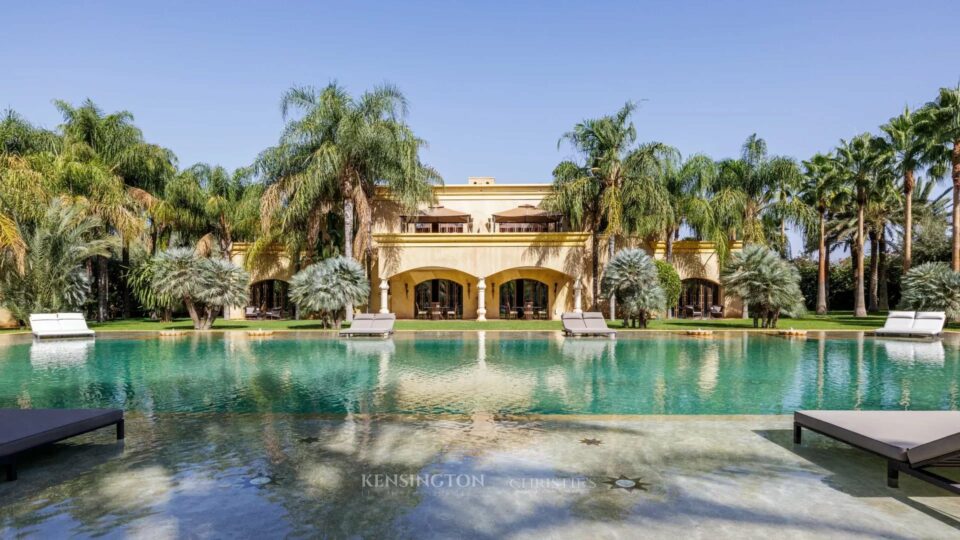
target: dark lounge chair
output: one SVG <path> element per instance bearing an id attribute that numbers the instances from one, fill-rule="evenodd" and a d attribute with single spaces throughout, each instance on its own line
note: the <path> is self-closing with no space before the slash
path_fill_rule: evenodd
<path id="1" fill-rule="evenodd" d="M 960 483 L 928 471 L 934 467 L 960 467 L 960 411 L 795 411 L 794 416 L 794 444 L 801 444 L 801 429 L 805 428 L 887 459 L 887 485 L 895 489 L 899 483 L 899 473 L 903 472 L 956 494 L 960 494 Z"/>
<path id="2" fill-rule="evenodd" d="M 124 426 L 123 411 L 118 409 L 0 409 L 0 464 L 5 467 L 7 480 L 12 481 L 17 479 L 16 459 L 24 452 L 115 424 L 117 440 L 124 439 Z"/>

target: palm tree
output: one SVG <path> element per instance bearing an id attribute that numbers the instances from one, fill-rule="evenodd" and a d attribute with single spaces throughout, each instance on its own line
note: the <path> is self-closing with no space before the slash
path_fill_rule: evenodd
<path id="1" fill-rule="evenodd" d="M 662 179 L 666 193 L 668 205 L 663 217 L 666 222 L 666 227 L 663 233 L 665 241 L 665 259 L 671 263 L 673 259 L 673 243 L 685 221 L 698 232 L 714 229 L 710 202 L 707 198 L 707 192 L 715 180 L 716 172 L 716 163 L 704 154 L 695 154 L 683 160 L 681 154 L 674 148 L 668 147 L 661 157 L 662 169 Z M 725 242 L 719 242 L 718 246 L 725 245 Z"/>
<path id="2" fill-rule="evenodd" d="M 352 258 L 342 257 L 334 257 L 309 266 L 293 276 L 290 285 L 290 298 L 298 307 L 311 311 L 321 313 L 324 318 L 331 317 L 336 327 L 340 327 L 340 322 L 346 308 L 361 301 L 369 295 L 369 282 L 365 276 L 363 267 Z"/>
<path id="3" fill-rule="evenodd" d="M 815 208 L 818 215 L 817 229 L 818 243 L 818 287 L 816 309 L 817 315 L 827 315 L 827 260 L 828 256 L 827 233 L 827 216 L 838 194 L 836 163 L 832 155 L 826 155 L 817 153 L 809 161 L 803 161 L 805 184 L 802 196 L 804 202 Z"/>
<path id="4" fill-rule="evenodd" d="M 143 232 L 146 224 L 144 212 L 157 202 L 153 194 L 160 192 L 175 170 L 175 158 L 170 150 L 144 142 L 142 133 L 133 123 L 133 116 L 127 111 L 106 114 L 89 99 L 77 107 L 60 100 L 54 102 L 65 122 L 60 126 L 64 140 L 64 154 L 67 183 L 72 193 L 86 197 L 90 202 L 91 210 L 102 219 L 109 231 L 120 238 L 122 263 L 125 270 L 129 270 L 129 240 Z M 107 318 L 108 268 L 106 256 L 99 256 L 98 260 L 98 301 L 97 320 L 102 321 Z M 129 288 L 123 282 L 121 288 L 124 316 L 130 316 Z"/>
<path id="5" fill-rule="evenodd" d="M 157 298 L 167 303 L 172 297 L 182 301 L 190 314 L 195 330 L 210 330 L 219 312 L 226 306 L 242 306 L 247 302 L 249 274 L 241 268 L 224 259 L 202 257 L 191 248 L 175 248 L 159 253 L 149 261 L 150 269 L 145 271 L 150 276 L 152 287 Z"/>
<path id="6" fill-rule="evenodd" d="M 927 141 L 918 134 L 915 129 L 916 118 L 906 106 L 902 114 L 891 119 L 881 127 L 886 136 L 886 141 L 890 151 L 894 154 L 895 168 L 902 178 L 903 199 L 905 204 L 903 227 L 904 234 L 903 243 L 903 269 L 904 273 L 908 272 L 912 264 L 912 244 L 913 228 L 912 195 L 916 185 L 915 171 L 922 165 L 922 157 L 928 150 Z"/>
<path id="7" fill-rule="evenodd" d="M 799 287 L 800 276 L 796 267 L 786 261 L 775 251 L 766 247 L 754 244 L 745 246 L 743 250 L 731 255 L 721 272 L 721 282 L 725 290 L 743 299 L 753 317 L 755 327 L 775 328 L 782 310 L 796 316 L 803 312 L 803 297 Z"/>
<path id="8" fill-rule="evenodd" d="M 100 234 L 100 223 L 97 218 L 87 215 L 86 209 L 63 198 L 52 199 L 40 221 L 28 227 L 22 225 L 19 234 L 24 239 L 25 255 L 21 262 L 13 254 L 0 252 L 0 301 L 13 315 L 17 320 L 26 321 L 30 313 L 41 312 L 53 312 L 77 309 L 86 301 L 90 283 L 83 267 L 84 262 L 92 256 L 108 253 L 111 241 Z"/>
<path id="9" fill-rule="evenodd" d="M 960 84 L 955 88 L 941 88 L 938 97 L 924 106 L 918 114 L 917 129 L 919 136 L 931 144 L 925 156 L 927 161 L 934 164 L 935 171 L 939 172 L 949 162 L 953 189 L 952 238 L 952 268 L 955 272 L 960 271 Z"/>
<path id="10" fill-rule="evenodd" d="M 633 147 L 636 140 L 636 129 L 630 118 L 636 106 L 628 101 L 615 115 L 582 121 L 560 138 L 558 147 L 567 141 L 583 159 L 582 164 L 568 159 L 558 164 L 553 173 L 554 179 L 552 193 L 545 202 L 546 206 L 562 213 L 573 227 L 586 229 L 592 232 L 592 257 L 593 301 L 598 303 L 600 295 L 599 268 L 599 234 L 607 237 L 608 260 L 613 258 L 617 239 L 629 234 L 644 235 L 663 231 L 666 224 L 660 218 L 669 204 L 664 184 L 658 180 L 661 173 L 660 155 L 668 148 L 660 143 L 648 143 Z M 616 297 L 610 296 L 610 319 L 616 319 Z"/>
<path id="11" fill-rule="evenodd" d="M 766 141 L 753 133 L 744 143 L 740 158 L 723 160 L 719 164 L 719 175 L 714 185 L 712 197 L 717 210 L 723 217 L 716 220 L 720 226 L 728 229 L 728 241 L 739 231 L 745 244 L 772 244 L 784 255 L 788 249 L 786 232 L 787 222 L 801 223 L 812 218 L 810 209 L 794 196 L 799 192 L 802 180 L 799 168 L 794 160 L 786 157 L 768 155 Z M 739 211 L 739 215 L 732 214 Z"/>
<path id="12" fill-rule="evenodd" d="M 837 161 L 842 181 L 849 183 L 855 195 L 856 209 L 856 227 L 854 239 L 856 278 L 854 305 L 855 317 L 866 317 L 864 278 L 865 276 L 864 257 L 865 213 L 869 194 L 876 176 L 879 164 L 885 154 L 882 140 L 864 132 L 849 141 L 842 140 L 837 150 Z"/>
<path id="13" fill-rule="evenodd" d="M 336 200 L 342 205 L 345 256 L 359 259 L 368 254 L 372 221 L 370 202 L 378 186 L 388 186 L 392 195 L 406 211 L 413 211 L 419 204 L 433 200 L 433 185 L 443 182 L 439 174 L 421 162 L 419 152 L 425 145 L 405 122 L 408 102 L 394 86 L 383 85 L 354 98 L 335 82 L 319 91 L 309 87 L 295 87 L 285 93 L 281 102 L 282 113 L 287 123 L 278 145 L 263 152 L 257 160 L 257 168 L 268 183 L 261 207 L 263 229 L 275 237 L 291 234 L 307 251 L 307 264 L 311 260 L 326 220 Z M 352 320 L 352 307 L 347 310 L 347 319 Z"/>
<path id="14" fill-rule="evenodd" d="M 624 327 L 630 321 L 633 327 L 638 321 L 641 328 L 646 328 L 647 321 L 652 313 L 663 310 L 666 304 L 666 293 L 660 284 L 658 270 L 653 259 L 644 250 L 634 248 L 621 251 L 612 257 L 605 268 L 602 285 L 604 291 L 621 299 L 623 303 Z"/>
<path id="15" fill-rule="evenodd" d="M 183 171 L 168 184 L 163 199 L 155 210 L 158 217 L 162 216 L 169 226 L 175 227 L 179 232 L 196 241 L 201 253 L 207 254 L 216 249 L 222 257 L 228 257 L 233 242 L 238 239 L 253 239 L 259 227 L 259 208 L 263 184 L 249 182 L 253 171 L 249 168 L 239 168 L 232 175 L 222 167 L 199 163 Z"/>

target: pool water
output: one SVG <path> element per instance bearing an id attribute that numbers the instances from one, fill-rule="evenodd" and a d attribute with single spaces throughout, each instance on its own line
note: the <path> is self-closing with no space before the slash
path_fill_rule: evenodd
<path id="1" fill-rule="evenodd" d="M 148 414 L 170 412 L 380 414 L 564 414 L 613 415 L 644 414 L 784 414 L 800 408 L 842 409 L 956 409 L 960 396 L 960 348 L 955 341 L 921 342 L 876 339 L 852 333 L 847 337 L 794 340 L 768 335 L 730 333 L 703 340 L 665 333 L 607 339 L 564 338 L 554 333 L 486 333 L 399 335 L 390 340 L 347 340 L 307 334 L 280 334 L 264 339 L 217 333 L 170 338 L 152 336 L 102 337 L 94 341 L 63 341 L 32 343 L 25 339 L 9 339 L 0 348 L 0 407 L 119 407 Z"/>

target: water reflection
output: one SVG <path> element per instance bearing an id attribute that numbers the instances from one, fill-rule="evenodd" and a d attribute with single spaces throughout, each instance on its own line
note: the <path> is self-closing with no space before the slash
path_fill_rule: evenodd
<path id="1" fill-rule="evenodd" d="M 759 414 L 784 413 L 800 408 L 955 408 L 958 400 L 958 342 L 920 342 L 880 340 L 858 335 L 834 338 L 816 334 L 805 340 L 788 340 L 769 335 L 719 334 L 708 340 L 650 333 L 618 340 L 566 338 L 553 334 L 478 333 L 458 335 L 422 334 L 399 336 L 389 340 L 351 340 L 279 335 L 269 339 L 250 339 L 236 335 L 198 334 L 178 339 L 101 339 L 96 342 L 19 343 L 0 347 L 0 406 L 39 407 L 88 407 L 115 406 L 142 412 L 314 412 L 347 415 L 356 413 L 555 414 Z"/>
<path id="2" fill-rule="evenodd" d="M 81 366 L 85 364 L 93 349 L 95 341 L 87 339 L 82 340 L 69 340 L 35 341 L 30 348 L 30 363 L 36 369 L 55 369 Z"/>

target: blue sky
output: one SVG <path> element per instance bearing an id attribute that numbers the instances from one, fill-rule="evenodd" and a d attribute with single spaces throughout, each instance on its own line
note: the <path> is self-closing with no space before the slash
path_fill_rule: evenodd
<path id="1" fill-rule="evenodd" d="M 932 100 L 938 87 L 957 84 L 960 73 L 955 15 L 944 2 L 813 2 L 386 2 L 382 3 L 210 2 L 54 2 L 30 1 L 4 5 L 3 54 L 0 58 L 0 108 L 10 107 L 43 126 L 54 127 L 60 120 L 50 101 L 55 98 L 77 102 L 89 96 L 106 110 L 129 109 L 149 140 L 174 149 L 184 167 L 199 160 L 234 167 L 250 163 L 260 150 L 276 141 L 282 124 L 278 105 L 281 93 L 293 84 L 323 85 L 335 79 L 356 93 L 385 80 L 400 86 L 411 102 L 410 124 L 430 145 L 425 157 L 451 184 L 464 182 L 467 176 L 495 176 L 499 182 L 549 181 L 552 167 L 571 152 L 557 148 L 557 137 L 579 120 L 613 112 L 627 100 L 644 100 L 635 117 L 640 140 L 659 140 L 678 147 L 685 154 L 702 151 L 716 158 L 736 155 L 743 140 L 753 131 L 766 138 L 772 152 L 802 159 L 847 137 L 876 127 L 905 106 Z"/>

